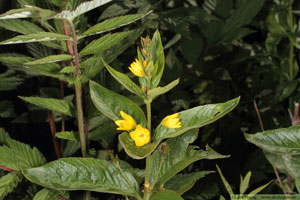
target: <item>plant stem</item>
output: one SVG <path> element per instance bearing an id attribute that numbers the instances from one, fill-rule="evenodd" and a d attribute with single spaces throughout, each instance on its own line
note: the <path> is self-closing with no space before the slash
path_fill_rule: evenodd
<path id="1" fill-rule="evenodd" d="M 73 48 L 75 63 L 76 69 L 75 88 L 76 102 L 77 112 L 77 116 L 78 126 L 80 138 L 81 148 L 83 158 L 84 157 L 88 157 L 87 150 L 87 141 L 84 129 L 84 120 L 83 113 L 82 94 L 82 85 L 80 76 L 79 59 L 78 51 L 77 46 L 77 40 L 76 31 L 73 23 L 70 21 L 69 23 L 71 27 L 73 38 Z M 85 200 L 90 200 L 91 195 L 91 191 L 85 191 Z"/>
<path id="2" fill-rule="evenodd" d="M 9 172 L 14 172 L 15 170 L 5 167 L 0 165 L 0 169 L 2 169 Z"/>
<path id="3" fill-rule="evenodd" d="M 257 115 L 259 120 L 261 131 L 264 131 L 263 123 L 262 122 L 260 113 L 257 105 L 256 100 L 253 101 L 256 112 Z M 278 172 L 276 168 L 273 166 L 273 169 L 276 176 L 278 182 L 281 187 L 282 189 L 283 187 L 282 182 Z M 286 194 L 285 190 L 283 190 L 284 194 Z"/>
<path id="4" fill-rule="evenodd" d="M 82 155 L 83 157 L 87 157 L 86 139 L 84 129 L 83 108 L 82 110 L 82 90 L 80 78 L 77 76 L 75 80 L 75 88 L 76 100 L 77 114 L 78 126 L 80 138 L 81 147 Z"/>
<path id="5" fill-rule="evenodd" d="M 289 57 L 289 77 L 290 81 L 293 81 L 294 79 L 294 43 L 293 41 L 290 37 L 289 42 L 290 42 Z M 289 12 L 289 18 L 290 32 L 293 33 L 294 31 L 294 23 L 292 9 L 292 1 L 290 1 Z M 289 108 L 292 109 L 293 99 L 291 96 L 289 99 Z"/>
<path id="6" fill-rule="evenodd" d="M 61 158 L 61 154 L 57 140 L 55 136 L 56 132 L 56 128 L 53 115 L 53 112 L 49 110 L 48 113 L 48 119 L 51 132 L 52 136 L 53 145 L 56 153 L 56 157 L 58 158 Z"/>
<path id="7" fill-rule="evenodd" d="M 151 101 L 153 100 L 146 98 L 148 99 L 145 99 L 146 106 L 147 112 L 147 127 L 150 133 L 151 133 Z M 145 183 L 149 183 L 150 171 L 150 157 L 152 156 L 147 156 L 146 160 L 145 177 Z M 147 200 L 149 199 L 151 195 L 151 190 L 149 193 L 149 190 L 145 188 L 144 191 L 145 191 L 144 195 L 144 199 Z M 147 89 L 150 90 L 151 88 L 151 78 L 147 78 Z"/>
<path id="8" fill-rule="evenodd" d="M 147 100 L 146 99 L 147 114 L 147 127 L 150 133 L 151 133 L 151 102 Z"/>

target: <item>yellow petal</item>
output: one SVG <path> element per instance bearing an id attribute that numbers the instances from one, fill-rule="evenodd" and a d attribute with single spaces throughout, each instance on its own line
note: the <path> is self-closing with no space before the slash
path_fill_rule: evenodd
<path id="1" fill-rule="evenodd" d="M 118 127 L 117 130 L 122 130 L 129 131 L 135 128 L 136 127 L 136 123 L 134 119 L 129 115 L 125 113 L 122 111 L 120 111 L 121 117 L 125 120 L 117 120 L 116 119 L 115 124 L 120 127 Z"/>
<path id="2" fill-rule="evenodd" d="M 142 146 L 150 142 L 150 133 L 148 129 L 144 128 L 140 125 L 137 125 L 136 129 L 134 131 L 130 132 L 130 136 L 134 141 L 136 146 Z"/>
<path id="3" fill-rule="evenodd" d="M 139 77 L 144 77 L 145 75 L 145 73 L 139 61 L 140 60 L 135 59 L 135 62 L 131 63 L 131 64 L 129 68 L 130 71 L 135 75 Z"/>
<path id="4" fill-rule="evenodd" d="M 180 128 L 182 127 L 181 124 L 180 120 L 178 119 L 179 113 L 174 113 L 176 114 L 169 115 L 165 117 L 162 121 L 162 125 L 170 129 Z"/>

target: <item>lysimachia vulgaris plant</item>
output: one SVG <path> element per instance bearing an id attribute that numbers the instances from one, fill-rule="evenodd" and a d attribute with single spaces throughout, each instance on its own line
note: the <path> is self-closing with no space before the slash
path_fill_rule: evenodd
<path id="1" fill-rule="evenodd" d="M 0 178 L 1 185 L 5 185 L 5 190 L 0 190 L 0 197 L 4 198 L 20 182 L 25 179 L 29 182 L 43 187 L 32 199 L 69 199 L 69 191 L 84 190 L 86 200 L 92 196 L 89 191 L 122 195 L 127 199 L 150 200 L 164 199 L 177 200 L 184 199 L 180 196 L 193 187 L 198 180 L 213 171 L 201 171 L 190 173 L 179 173 L 192 163 L 202 159 L 215 159 L 228 157 L 218 153 L 208 146 L 203 150 L 192 144 L 197 138 L 199 128 L 217 120 L 233 110 L 239 102 L 239 97 L 223 103 L 213 104 L 196 107 L 176 113 L 171 113 L 167 116 L 161 116 L 161 121 L 156 128 L 152 127 L 151 103 L 158 96 L 166 93 L 179 83 L 179 78 L 164 86 L 159 86 L 164 70 L 165 61 L 163 47 L 159 31 L 155 32 L 152 38 L 146 37 L 141 39 L 141 46 L 137 48 L 137 57 L 133 60 L 128 60 L 128 73 L 132 73 L 133 79 L 108 65 L 130 45 L 143 32 L 143 28 L 131 31 L 108 33 L 79 50 L 77 45 L 86 37 L 103 33 L 134 22 L 150 14 L 151 12 L 108 19 L 84 31 L 76 30 L 76 24 L 81 24 L 79 19 L 84 13 L 112 1 L 108 0 L 94 0 L 84 2 L 71 9 L 70 4 L 75 1 L 50 1 L 63 10 L 58 12 L 28 5 L 23 8 L 12 10 L 0 15 L 0 25 L 8 29 L 23 34 L 0 43 L 0 45 L 39 42 L 44 45 L 65 53 L 58 55 L 48 55 L 41 58 L 34 58 L 22 55 L 17 57 L 0 57 L 2 62 L 10 62 L 37 71 L 42 75 L 56 78 L 69 84 L 75 91 L 75 105 L 70 101 L 63 99 L 59 99 L 39 97 L 20 97 L 27 102 L 63 114 L 68 117 L 77 119 L 78 131 L 63 131 L 53 136 L 79 142 L 83 157 L 67 157 L 58 153 L 58 159 L 48 163 L 44 157 L 37 149 L 11 139 L 4 130 L 0 128 L 0 168 L 6 171 L 6 175 Z M 96 114 L 109 119 L 114 129 L 102 128 L 100 132 L 114 137 L 113 131 L 118 131 L 118 141 L 128 156 L 134 159 L 145 159 L 145 169 L 139 169 L 120 159 L 113 153 L 105 158 L 98 157 L 89 150 L 88 143 L 95 136 L 91 132 L 87 135 L 86 121 L 90 122 L 92 118 L 84 117 L 82 96 L 84 87 L 86 93 L 90 95 L 86 99 L 91 100 L 97 110 Z M 101 71 L 101 66 L 106 68 L 109 73 L 125 88 L 142 100 L 145 105 L 139 106 L 132 100 L 108 89 L 92 79 Z M 43 29 L 29 21 L 24 22 L 22 18 L 33 18 L 35 22 L 39 22 Z M 63 68 L 56 62 L 70 63 L 70 65 Z M 15 25 L 28 27 L 16 31 Z"/>

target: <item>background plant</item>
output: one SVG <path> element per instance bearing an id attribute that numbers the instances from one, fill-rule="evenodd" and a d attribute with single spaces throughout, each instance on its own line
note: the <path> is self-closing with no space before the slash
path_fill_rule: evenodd
<path id="1" fill-rule="evenodd" d="M 85 14 L 80 17 L 80 26 L 90 26 L 105 19 L 126 14 L 146 13 L 153 9 L 152 14 L 133 24 L 117 30 L 130 30 L 133 26 L 145 27 L 143 35 L 152 35 L 155 29 L 159 28 L 165 50 L 166 63 L 164 76 L 161 81 L 162 86 L 180 77 L 180 84 L 166 95 L 159 96 L 152 104 L 152 114 L 153 122 L 158 123 L 162 116 L 202 104 L 217 102 L 223 102 L 231 98 L 241 95 L 242 99 L 238 107 L 227 117 L 201 129 L 196 143 L 203 147 L 208 143 L 219 152 L 226 154 L 232 154 L 230 158 L 219 160 L 218 164 L 232 185 L 239 186 L 239 174 L 245 174 L 251 170 L 252 174 L 251 185 L 253 189 L 275 177 L 272 166 L 269 165 L 262 152 L 247 142 L 243 136 L 243 132 L 258 132 L 260 128 L 253 105 L 253 99 L 256 99 L 262 118 L 265 130 L 290 126 L 291 122 L 287 109 L 294 101 L 298 102 L 298 76 L 295 63 L 293 72 L 294 76 L 293 80 L 289 78 L 291 41 L 298 36 L 292 32 L 289 22 L 289 11 L 291 7 L 294 27 L 297 27 L 299 3 L 290 1 L 245 1 L 241 0 L 231 1 L 176 1 L 114 1 Z M 17 96 L 29 96 L 36 95 L 45 97 L 60 98 L 59 83 L 54 79 L 43 76 L 37 76 L 35 71 L 20 66 L 23 61 L 19 57 L 18 62 L 1 61 L 10 68 L 1 67 L 2 72 L 10 70 L 2 75 L 3 85 L 1 95 L 3 114 L 0 123 L 14 138 L 38 147 L 49 160 L 55 159 L 49 130 L 48 111 L 35 106 L 23 103 Z M 184 195 L 184 199 L 197 199 L 218 197 L 220 193 L 226 193 L 219 177 L 212 174 L 202 179 L 195 185 L 193 189 Z M 92 78 L 112 90 L 118 92 L 136 100 L 132 95 L 125 90 L 103 69 L 104 65 L 100 62 L 102 70 Z M 127 66 L 136 56 L 136 47 L 132 45 L 115 59 L 111 65 L 120 72 L 127 72 Z M 26 4 L 34 4 L 42 8 L 60 10 L 47 1 L 18 1 L 11 1 L 11 8 Z M 201 161 L 191 165 L 185 170 L 190 172 L 206 169 L 214 169 L 214 164 Z M 7 45 L 0 50 L 4 53 L 17 52 L 30 56 L 25 47 L 20 43 L 18 46 Z M 117 140 L 102 135 L 100 144 L 108 149 L 115 146 Z M 276 184 L 271 184 L 264 192 L 269 193 L 283 192 Z M 67 130 L 76 130 L 74 120 L 65 116 Z M 1 34 L 2 41 L 12 37 L 13 32 L 2 29 Z M 221 31 L 222 24 L 231 24 L 232 32 L 225 33 Z M 48 56 L 50 51 L 38 49 L 36 53 L 40 58 Z M 69 150 L 75 150 L 79 148 L 78 142 L 68 141 Z M 54 112 L 57 132 L 61 130 L 59 121 L 61 117 Z M 74 91 L 65 87 L 65 97 L 70 100 Z M 294 48 L 294 62 L 298 63 L 298 51 L 296 42 Z M 96 37 L 92 36 L 81 40 L 81 44 L 88 43 Z M 90 142 L 92 148 L 99 149 L 99 143 Z M 70 1 L 73 5 L 73 9 L 80 4 L 80 1 Z M 276 36 L 277 32 L 272 27 L 280 27 L 280 37 Z M 99 156 L 106 156 L 106 153 L 98 151 Z M 34 194 L 34 188 L 30 187 L 28 192 Z M 271 40 L 274 35 L 281 40 Z M 2 58 L 9 57 L 5 53 Z M 279 13 L 279 18 L 273 18 Z M 42 51 L 48 54 L 40 55 Z M 100 116 L 94 119 L 102 120 Z M 21 134 L 25 129 L 27 134 Z M 281 175 L 283 180 L 287 176 Z M 89 125 L 93 131 L 93 126 Z"/>

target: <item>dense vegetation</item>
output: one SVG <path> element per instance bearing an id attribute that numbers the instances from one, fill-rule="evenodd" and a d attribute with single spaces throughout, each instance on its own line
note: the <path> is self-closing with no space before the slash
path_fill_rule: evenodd
<path id="1" fill-rule="evenodd" d="M 169 140 L 171 147 L 176 138 L 196 135 L 190 142 L 204 150 L 207 144 L 218 153 L 208 156 L 208 160 L 197 160 L 183 169 L 182 174 L 196 173 L 198 177 L 179 193 L 185 199 L 219 199 L 221 195 L 230 198 L 216 167 L 217 164 L 236 195 L 249 187 L 240 188 L 240 174 L 244 177 L 251 170 L 250 186 L 246 193 L 272 181 L 261 193 L 277 194 L 298 192 L 300 176 L 298 164 L 300 130 L 298 113 L 300 97 L 299 88 L 299 26 L 300 2 L 289 0 L 141 0 L 108 1 L 73 18 L 53 15 L 67 9 L 71 11 L 87 1 L 79 0 L 14 0 L 2 7 L 0 18 L 0 53 L 0 128 L 0 167 L 0 177 L 8 177 L 0 180 L 0 197 L 7 199 L 31 199 L 43 188 L 34 181 L 25 179 L 19 174 L 8 178 L 9 169 L 22 170 L 39 166 L 62 157 L 80 157 L 86 153 L 91 157 L 112 161 L 117 158 L 137 168 L 134 175 L 140 185 L 143 183 L 143 173 L 141 169 L 145 168 L 145 160 L 136 160 L 134 155 L 124 151 L 124 144 L 120 144 L 116 127 L 108 118 L 104 109 L 98 108 L 92 95 L 93 88 L 104 87 L 128 98 L 137 105 L 146 110 L 147 99 L 143 99 L 126 90 L 126 83 L 121 83 L 110 67 L 125 74 L 137 83 L 145 84 L 127 69 L 137 56 L 137 47 L 142 48 L 148 38 L 152 38 L 153 45 L 152 49 L 164 51 L 164 57 L 154 58 L 153 63 L 163 59 L 165 63 L 159 86 L 165 86 L 172 82 L 173 86 L 152 101 L 152 127 L 157 127 L 164 116 L 193 108 L 197 106 L 225 102 L 231 99 L 241 98 L 237 106 L 225 112 L 226 116 L 213 123 L 199 129 L 198 134 L 190 132 Z M 78 47 L 82 76 L 77 80 L 76 61 L 68 35 L 72 35 L 71 25 L 66 22 L 71 20 L 78 36 Z M 22 159 L 18 165 L 10 167 L 6 165 L 14 148 L 33 153 L 36 157 L 30 161 L 26 160 L 26 155 L 17 154 L 16 159 Z M 82 84 L 83 104 L 83 119 L 76 118 L 76 97 L 75 92 L 78 81 Z M 79 190 L 68 194 L 44 190 L 43 195 L 48 195 L 48 199 L 71 195 L 69 199 L 80 199 L 85 193 Z M 87 152 L 80 150 L 79 133 L 81 128 L 87 128 L 89 132 Z M 11 9 L 25 9 L 21 12 L 31 12 L 33 16 L 22 18 L 15 17 L 6 19 L 15 13 L 4 13 Z M 36 32 L 50 32 L 60 34 L 52 37 L 56 40 L 43 41 L 42 39 L 51 35 L 35 35 L 40 42 L 28 42 Z M 118 195 L 92 192 L 92 199 L 113 199 L 124 198 Z M 128 16 L 118 21 L 109 21 L 96 31 L 90 28 L 99 23 L 120 16 Z M 263 134 L 252 136 L 246 134 L 261 132 L 265 130 L 274 130 Z M 81 119 L 85 126 L 77 127 Z M 32 149 L 22 144 L 27 144 L 38 149 Z M 180 82 L 173 83 L 178 77 Z M 13 40 L 16 36 L 25 36 Z M 208 170 L 217 172 L 208 174 Z M 223 159 L 210 160 L 214 157 Z M 134 93 L 140 93 L 138 88 Z M 57 102 L 52 99 L 62 99 Z M 45 101 L 38 101 L 43 97 Z"/>

